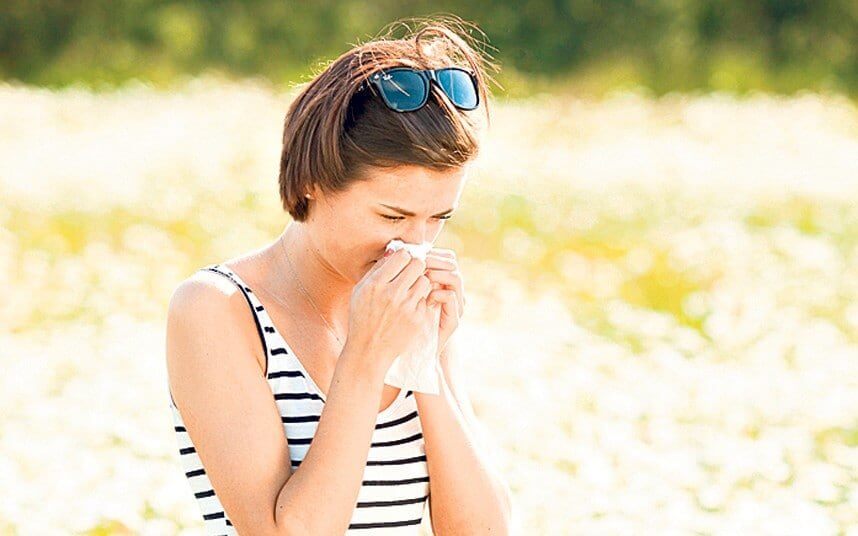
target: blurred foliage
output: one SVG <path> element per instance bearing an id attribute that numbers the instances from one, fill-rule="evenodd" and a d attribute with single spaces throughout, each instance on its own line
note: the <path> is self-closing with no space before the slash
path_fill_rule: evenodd
<path id="1" fill-rule="evenodd" d="M 858 3 L 853 0 L 657 0 L 648 2 L 575 0 L 514 2 L 497 0 L 447 1 L 331 1 L 301 2 L 278 0 L 226 1 L 102 0 L 6 0 L 0 8 L 0 77 L 39 85 L 61 86 L 80 81 L 95 87 L 115 85 L 134 77 L 165 85 L 181 75 L 215 70 L 234 77 L 261 76 L 279 84 L 305 77 L 315 63 L 335 57 L 356 42 L 370 40 L 386 24 L 405 17 L 451 13 L 476 24 L 488 37 L 492 55 L 501 62 L 502 72 L 496 77 L 510 97 L 556 88 L 598 93 L 619 87 L 644 86 L 659 95 L 672 90 L 793 91 L 804 88 L 858 94 Z"/>

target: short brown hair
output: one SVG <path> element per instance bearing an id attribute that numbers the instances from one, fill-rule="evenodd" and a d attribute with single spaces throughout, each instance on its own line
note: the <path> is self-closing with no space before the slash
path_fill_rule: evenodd
<path id="1" fill-rule="evenodd" d="M 331 62 L 305 86 L 291 103 L 285 118 L 279 176 L 281 203 L 294 220 L 303 221 L 308 217 L 309 201 L 305 196 L 314 184 L 325 192 L 345 191 L 351 183 L 367 178 L 365 173 L 369 167 L 397 167 L 403 165 L 418 165 L 441 171 L 463 165 L 476 156 L 479 150 L 479 128 L 472 115 L 478 111 L 460 111 L 439 95 L 439 89 L 433 84 L 427 104 L 419 110 L 403 113 L 390 110 L 373 92 L 356 91 L 369 74 L 378 70 L 401 66 L 422 69 L 456 66 L 468 68 L 476 75 L 480 102 L 489 124 L 487 67 L 498 68 L 484 50 L 477 51 L 465 29 L 477 27 L 451 14 L 397 20 L 382 29 L 383 35 L 366 43 L 357 45 Z M 390 36 L 400 24 L 408 30 L 408 34 L 399 39 Z M 417 28 L 408 27 L 409 22 L 417 23 Z"/>

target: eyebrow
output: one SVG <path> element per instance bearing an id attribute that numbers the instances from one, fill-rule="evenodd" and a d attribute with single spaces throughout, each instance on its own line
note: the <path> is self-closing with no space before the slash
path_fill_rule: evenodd
<path id="1" fill-rule="evenodd" d="M 398 212 L 406 216 L 415 216 L 416 214 L 412 212 L 405 209 L 380 203 L 383 206 Z M 445 215 L 451 213 L 456 208 L 454 207 L 443 212 L 433 215 L 436 217 Z"/>

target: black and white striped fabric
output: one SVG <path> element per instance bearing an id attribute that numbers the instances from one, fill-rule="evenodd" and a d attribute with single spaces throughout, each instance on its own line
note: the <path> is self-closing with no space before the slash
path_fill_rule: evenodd
<path id="1" fill-rule="evenodd" d="M 347 534 L 419 535 L 424 512 L 428 508 L 429 477 L 421 425 L 413 392 L 402 389 L 393 403 L 378 415 L 360 490 Z M 293 471 L 297 470 L 308 451 L 324 407 L 324 396 L 273 323 L 269 315 L 254 293 L 239 276 L 223 264 L 213 264 L 201 269 L 218 273 L 230 279 L 243 293 L 252 311 L 267 356 L 267 379 L 280 414 L 288 444 Z M 181 463 L 203 516 L 206 533 L 210 535 L 233 535 L 237 534 L 215 492 L 186 429 L 170 392 L 170 402 Z"/>

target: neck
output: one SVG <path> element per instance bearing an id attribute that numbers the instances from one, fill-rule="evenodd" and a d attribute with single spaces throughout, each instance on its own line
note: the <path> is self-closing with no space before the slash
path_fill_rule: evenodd
<path id="1" fill-rule="evenodd" d="M 288 294 L 302 303 L 313 312 L 316 307 L 339 336 L 347 332 L 348 309 L 353 283 L 338 273 L 320 254 L 305 226 L 302 222 L 291 221 L 277 240 L 268 249 L 270 264 L 273 268 L 270 272 L 269 288 L 280 289 L 286 286 L 290 287 Z M 289 282 L 284 286 L 284 280 Z"/>

